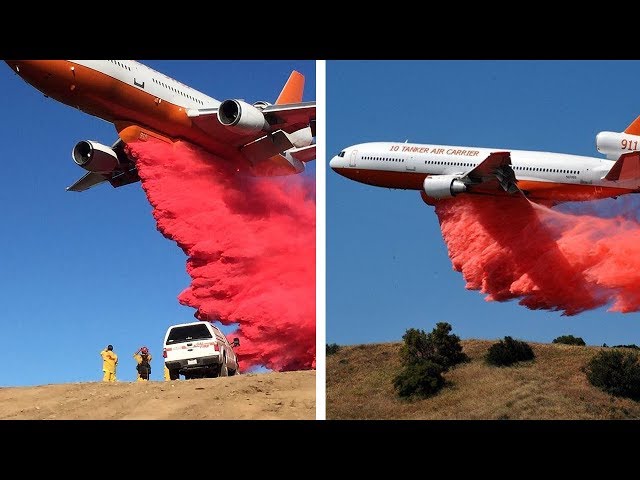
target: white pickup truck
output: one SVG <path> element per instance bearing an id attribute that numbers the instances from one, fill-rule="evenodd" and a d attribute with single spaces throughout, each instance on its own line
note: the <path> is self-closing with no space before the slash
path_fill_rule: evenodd
<path id="1" fill-rule="evenodd" d="M 170 380 L 177 380 L 181 374 L 186 379 L 239 375 L 239 364 L 233 346 L 239 346 L 239 340 L 234 338 L 234 345 L 230 344 L 219 328 L 209 321 L 198 321 L 170 326 L 165 334 L 163 352 L 164 362 L 169 372 Z"/>

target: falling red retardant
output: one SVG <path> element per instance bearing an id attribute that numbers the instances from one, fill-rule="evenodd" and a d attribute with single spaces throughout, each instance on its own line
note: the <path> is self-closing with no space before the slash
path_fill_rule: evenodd
<path id="1" fill-rule="evenodd" d="M 220 321 L 223 325 L 237 324 L 239 329 L 228 337 L 240 337 L 240 346 L 235 348 L 243 372 L 260 365 L 276 371 L 315 369 L 315 184 L 304 177 L 260 178 L 239 176 L 229 164 L 183 142 L 171 144 L 150 141 L 129 144 L 129 152 L 135 157 L 143 188 L 152 206 L 158 230 L 166 237 L 175 241 L 187 256 L 186 268 L 193 281 L 178 297 L 179 303 L 195 308 L 197 319 Z"/>
<path id="2" fill-rule="evenodd" d="M 503 301 L 518 299 L 520 304 L 531 309 L 546 309 L 572 315 L 608 304 L 610 311 L 633 312 L 640 310 L 640 222 L 623 213 L 605 218 L 576 211 L 565 213 L 530 202 L 524 198 L 490 197 L 466 195 L 437 202 L 435 208 L 454 269 L 462 273 L 468 289 L 484 292 L 488 301 Z"/>

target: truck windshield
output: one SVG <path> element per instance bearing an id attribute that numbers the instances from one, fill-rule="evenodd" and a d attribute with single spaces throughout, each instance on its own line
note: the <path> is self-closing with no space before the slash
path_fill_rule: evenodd
<path id="1" fill-rule="evenodd" d="M 212 338 L 212 336 L 207 328 L 205 324 L 197 324 L 195 325 L 179 326 L 172 328 L 167 339 L 167 344 L 179 343 L 193 341 L 193 340 L 208 339 Z"/>

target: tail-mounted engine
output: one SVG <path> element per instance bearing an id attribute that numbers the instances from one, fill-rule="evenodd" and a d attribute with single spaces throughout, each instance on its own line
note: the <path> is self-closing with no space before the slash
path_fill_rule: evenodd
<path id="1" fill-rule="evenodd" d="M 596 145 L 598 152 L 607 155 L 608 158 L 617 159 L 621 154 L 633 151 L 640 150 L 640 136 L 623 133 L 605 131 L 597 134 L 596 139 Z"/>

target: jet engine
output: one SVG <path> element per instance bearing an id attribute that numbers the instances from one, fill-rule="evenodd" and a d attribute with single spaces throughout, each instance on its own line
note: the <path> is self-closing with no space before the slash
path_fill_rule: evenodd
<path id="1" fill-rule="evenodd" d="M 623 133 L 613 132 L 599 132 L 596 137 L 596 145 L 598 152 L 617 159 L 621 154 L 633 151 L 640 150 L 640 136 Z"/>
<path id="2" fill-rule="evenodd" d="M 217 114 L 219 122 L 229 129 L 237 132 L 247 134 L 256 133 L 266 129 L 269 125 L 266 121 L 264 116 L 260 109 L 241 100 L 230 99 L 224 101 L 219 105 Z"/>
<path id="3" fill-rule="evenodd" d="M 437 175 L 435 176 L 427 176 L 423 183 L 423 187 L 424 191 L 427 196 L 437 200 L 438 199 L 449 198 L 466 191 L 467 189 L 466 185 L 456 175 Z"/>
<path id="4" fill-rule="evenodd" d="M 83 140 L 76 144 L 72 151 L 72 157 L 75 163 L 81 167 L 91 172 L 104 173 L 108 173 L 114 171 L 119 165 L 118 157 L 115 151 L 111 148 L 102 144 L 93 141 Z"/>

